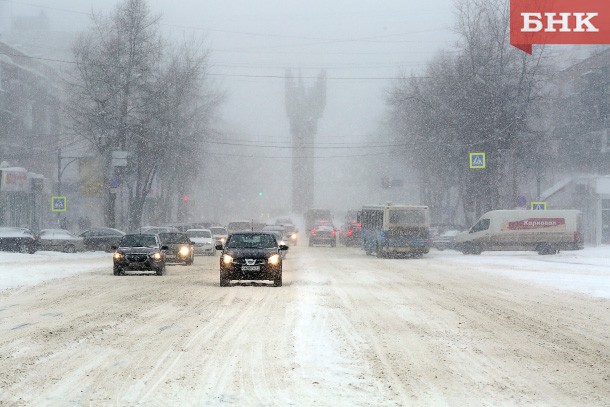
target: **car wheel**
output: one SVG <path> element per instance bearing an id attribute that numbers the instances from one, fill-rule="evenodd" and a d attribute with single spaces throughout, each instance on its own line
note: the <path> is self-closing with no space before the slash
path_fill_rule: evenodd
<path id="1" fill-rule="evenodd" d="M 25 253 L 30 253 L 30 249 L 27 244 L 23 243 L 19 245 L 19 252 L 22 253 L 27 254 Z"/>
<path id="2" fill-rule="evenodd" d="M 543 244 L 538 245 L 537 250 L 539 255 L 547 255 L 554 254 L 558 253 L 558 250 L 552 247 L 550 244 L 546 243 L 541 243 Z"/>
<path id="3" fill-rule="evenodd" d="M 275 276 L 274 283 L 274 287 L 281 287 L 282 285 L 282 273 L 281 271 Z"/>
<path id="4" fill-rule="evenodd" d="M 156 268 L 156 275 L 161 276 L 165 274 L 165 265 L 160 266 L 157 270 Z"/>
<path id="5" fill-rule="evenodd" d="M 221 273 L 220 275 L 220 279 L 219 283 L 221 287 L 226 287 L 230 286 L 230 279 L 228 275 L 226 274 Z"/>
<path id="6" fill-rule="evenodd" d="M 119 267 L 115 266 L 113 268 L 113 273 L 115 276 L 119 276 L 124 274 L 123 270 Z"/>
<path id="7" fill-rule="evenodd" d="M 465 244 L 462 252 L 465 254 L 481 255 L 482 251 L 481 247 L 476 244 L 472 243 Z"/>
<path id="8" fill-rule="evenodd" d="M 377 244 L 376 249 L 376 255 L 378 258 L 382 258 L 386 257 L 385 251 L 380 247 Z"/>
<path id="9" fill-rule="evenodd" d="M 75 253 L 76 251 L 76 249 L 74 245 L 69 244 L 64 247 L 64 252 L 69 253 Z"/>
<path id="10" fill-rule="evenodd" d="M 310 239 L 309 243 L 309 247 L 313 247 L 313 243 Z"/>

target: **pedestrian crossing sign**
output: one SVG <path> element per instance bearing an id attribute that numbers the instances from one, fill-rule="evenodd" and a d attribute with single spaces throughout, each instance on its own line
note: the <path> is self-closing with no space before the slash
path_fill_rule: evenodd
<path id="1" fill-rule="evenodd" d="M 530 202 L 530 206 L 531 210 L 546 210 L 547 208 L 547 202 Z"/>
<path id="2" fill-rule="evenodd" d="M 65 196 L 53 196 L 52 198 L 51 207 L 51 211 L 54 212 L 66 212 L 67 210 L 67 200 Z"/>
<path id="3" fill-rule="evenodd" d="M 469 153 L 469 160 L 470 168 L 473 169 L 481 169 L 486 168 L 486 153 L 482 152 L 476 152 L 474 153 Z"/>

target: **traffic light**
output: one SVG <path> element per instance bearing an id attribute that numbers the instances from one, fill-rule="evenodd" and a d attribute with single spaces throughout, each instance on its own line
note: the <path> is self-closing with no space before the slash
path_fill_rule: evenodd
<path id="1" fill-rule="evenodd" d="M 184 195 L 182 199 L 184 201 L 189 201 L 190 197 L 188 195 Z"/>
<path id="2" fill-rule="evenodd" d="M 259 197 L 262 197 L 263 196 L 263 192 L 261 191 L 259 191 L 258 194 Z"/>

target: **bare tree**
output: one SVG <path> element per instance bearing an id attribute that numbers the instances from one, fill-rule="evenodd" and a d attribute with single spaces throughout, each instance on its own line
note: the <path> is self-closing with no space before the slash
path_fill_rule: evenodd
<path id="1" fill-rule="evenodd" d="M 517 153 L 524 150 L 519 146 L 528 141 L 531 130 L 528 126 L 528 120 L 539 97 L 544 80 L 542 74 L 541 53 L 531 57 L 511 47 L 509 43 L 509 4 L 507 0 L 460 0 L 455 3 L 457 26 L 460 41 L 454 54 L 442 54 L 429 64 L 424 78 L 406 78 L 391 91 L 388 101 L 396 123 L 402 123 L 396 134 L 410 144 L 413 163 L 418 168 L 427 190 L 426 198 L 431 200 L 438 220 L 440 209 L 450 197 L 447 193 L 455 185 L 468 223 L 475 217 L 488 210 L 507 206 L 510 194 L 504 191 L 507 178 L 516 179 L 512 171 L 516 163 Z M 468 152 L 486 152 L 487 168 L 480 170 L 471 170 L 468 165 Z"/>
<path id="2" fill-rule="evenodd" d="M 106 200 L 104 222 L 111 227 L 115 224 L 115 195 L 110 187 L 110 179 L 115 178 L 127 183 L 129 190 L 129 227 L 132 231 L 141 225 L 144 204 L 155 183 L 168 193 L 175 191 L 178 179 L 181 185 L 187 185 L 197 174 L 196 159 L 214 110 L 221 100 L 205 87 L 207 55 L 200 44 L 180 47 L 176 52 L 161 38 L 158 28 L 159 17 L 152 15 L 144 0 L 124 0 L 109 17 L 94 16 L 92 30 L 80 38 L 74 48 L 77 70 L 69 87 L 68 113 L 71 118 L 73 130 L 87 139 L 105 163 L 105 192 Z M 113 149 L 130 152 L 129 165 L 125 168 L 113 168 L 111 160 Z"/>

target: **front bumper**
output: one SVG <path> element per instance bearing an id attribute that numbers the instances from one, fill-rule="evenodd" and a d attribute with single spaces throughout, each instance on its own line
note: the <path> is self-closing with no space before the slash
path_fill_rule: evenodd
<path id="1" fill-rule="evenodd" d="M 114 259 L 114 267 L 127 270 L 154 271 L 162 267 L 164 263 L 163 259 L 157 261 L 153 259 L 147 255 L 123 255 L 121 259 L 119 260 Z"/>
<path id="2" fill-rule="evenodd" d="M 243 270 L 242 267 L 247 265 L 241 265 L 235 264 L 228 266 L 222 264 L 220 267 L 220 274 L 231 280 L 273 280 L 277 277 L 278 273 L 281 274 L 282 270 L 281 261 L 279 264 L 274 266 L 269 264 L 261 265 L 259 270 Z"/>

